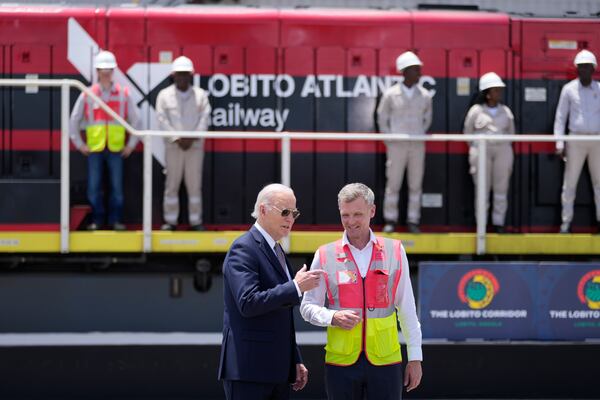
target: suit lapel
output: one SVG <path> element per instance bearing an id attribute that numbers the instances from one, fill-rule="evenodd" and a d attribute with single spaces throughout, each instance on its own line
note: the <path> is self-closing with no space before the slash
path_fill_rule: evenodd
<path id="1" fill-rule="evenodd" d="M 273 268 L 279 276 L 281 278 L 287 281 L 287 277 L 282 269 L 281 265 L 274 252 L 270 247 L 263 235 L 253 226 L 250 231 L 254 238 L 257 242 L 259 247 L 263 252 L 269 260 Z M 286 268 L 287 266 L 287 258 L 286 260 Z"/>

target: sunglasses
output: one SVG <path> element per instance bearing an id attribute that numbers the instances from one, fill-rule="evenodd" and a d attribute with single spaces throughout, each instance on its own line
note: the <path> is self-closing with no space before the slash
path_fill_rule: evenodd
<path id="1" fill-rule="evenodd" d="M 282 217 L 287 217 L 291 214 L 293 218 L 293 219 L 297 219 L 300 215 L 300 210 L 296 209 L 291 209 L 285 208 L 287 209 L 281 209 L 275 206 L 271 205 L 271 207 L 280 212 Z"/>

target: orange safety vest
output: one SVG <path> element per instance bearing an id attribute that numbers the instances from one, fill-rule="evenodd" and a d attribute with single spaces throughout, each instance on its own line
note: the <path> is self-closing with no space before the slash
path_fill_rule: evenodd
<path id="1" fill-rule="evenodd" d="M 326 363 L 336 365 L 346 366 L 354 364 L 362 351 L 373 365 L 387 365 L 401 362 L 401 357 L 395 309 L 395 295 L 402 271 L 400 241 L 377 237 L 377 242 L 373 244 L 373 251 L 368 271 L 365 278 L 362 278 L 348 245 L 342 247 L 342 240 L 319 247 L 320 264 L 323 270 L 327 289 L 328 308 L 334 310 L 356 310 L 362 317 L 362 322 L 350 330 L 329 326 L 327 330 Z"/>
<path id="2" fill-rule="evenodd" d="M 102 152 L 108 144 L 108 149 L 112 152 L 119 152 L 124 148 L 126 133 L 125 128 L 113 119 L 89 97 L 84 94 L 84 114 L 86 117 L 86 138 L 87 144 L 91 152 Z M 107 105 L 125 119 L 128 117 L 127 102 L 129 95 L 129 91 L 127 87 L 121 87 L 119 84 L 115 83 L 108 99 Z M 95 84 L 90 88 L 96 96 L 101 97 L 101 89 L 99 84 Z"/>

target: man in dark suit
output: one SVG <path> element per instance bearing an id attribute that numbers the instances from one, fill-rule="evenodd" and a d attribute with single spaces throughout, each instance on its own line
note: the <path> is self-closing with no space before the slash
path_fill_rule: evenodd
<path id="1" fill-rule="evenodd" d="M 299 213 L 293 191 L 289 187 L 279 184 L 271 184 L 262 189 L 258 196 L 252 216 L 257 220 L 253 227 L 233 243 L 225 259 L 223 267 L 224 281 L 224 321 L 223 338 L 218 377 L 223 381 L 227 400 L 249 399 L 254 400 L 283 400 L 289 398 L 291 385 L 294 390 L 301 390 L 307 383 L 308 371 L 303 364 L 299 349 L 296 343 L 292 309 L 300 303 L 302 293 L 318 286 L 321 271 L 307 271 L 306 265 L 297 272 L 294 278 L 284 253 L 277 241 L 288 235 Z"/>

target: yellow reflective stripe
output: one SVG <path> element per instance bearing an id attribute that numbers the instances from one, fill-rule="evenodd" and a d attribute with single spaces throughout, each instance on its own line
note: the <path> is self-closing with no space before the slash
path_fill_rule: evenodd
<path id="1" fill-rule="evenodd" d="M 400 347 L 398 337 L 398 331 L 396 321 L 396 314 L 394 313 L 384 318 L 370 318 L 367 320 L 366 333 L 366 352 L 368 360 L 375 365 L 383 365 L 401 362 Z"/>

